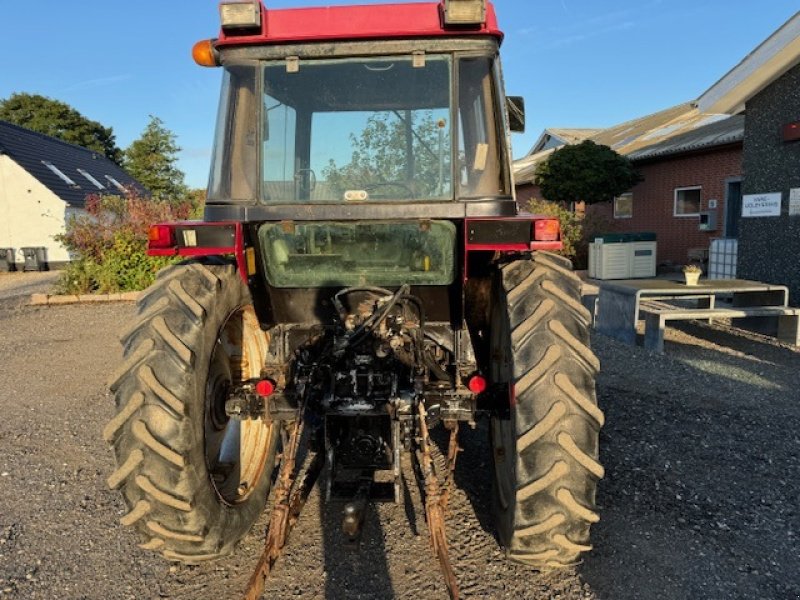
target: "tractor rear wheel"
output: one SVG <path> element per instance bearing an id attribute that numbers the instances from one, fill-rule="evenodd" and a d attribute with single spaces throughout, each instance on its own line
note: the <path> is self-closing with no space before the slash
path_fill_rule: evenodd
<path id="1" fill-rule="evenodd" d="M 566 567 L 576 563 L 581 553 L 589 550 L 589 528 L 600 519 L 595 510 L 595 489 L 604 471 L 598 460 L 598 438 L 604 417 L 596 402 L 595 379 L 600 364 L 588 345 L 590 316 L 580 301 L 580 281 L 573 273 L 570 261 L 554 254 L 538 252 L 531 259 L 517 260 L 503 266 L 495 282 L 490 333 L 493 382 L 509 385 L 510 411 L 506 418 L 492 418 L 491 439 L 495 468 L 494 503 L 498 536 L 510 559 L 544 570 Z"/>
<path id="2" fill-rule="evenodd" d="M 115 393 L 117 412 L 103 431 L 104 439 L 113 446 L 118 468 L 107 478 L 110 487 L 121 491 L 129 511 L 121 519 L 123 525 L 134 527 L 143 539 L 143 548 L 160 552 L 165 558 L 192 564 L 229 554 L 262 512 L 270 488 L 279 428 L 260 420 L 236 422 L 226 417 L 225 404 L 231 386 L 243 381 L 259 378 L 268 353 L 268 337 L 260 328 L 247 289 L 231 265 L 190 263 L 171 266 L 160 273 L 156 282 L 140 297 L 136 320 L 122 337 L 125 359 L 109 385 Z"/>

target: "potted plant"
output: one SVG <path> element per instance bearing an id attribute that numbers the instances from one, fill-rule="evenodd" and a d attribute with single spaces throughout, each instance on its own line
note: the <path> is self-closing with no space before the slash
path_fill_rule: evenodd
<path id="1" fill-rule="evenodd" d="M 702 273 L 702 269 L 698 266 L 693 264 L 689 264 L 684 266 L 682 270 L 685 278 L 685 283 L 689 286 L 693 286 L 698 285 L 699 278 Z"/>

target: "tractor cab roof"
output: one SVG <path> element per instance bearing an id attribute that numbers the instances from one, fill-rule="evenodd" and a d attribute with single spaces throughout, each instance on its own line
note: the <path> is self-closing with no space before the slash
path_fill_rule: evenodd
<path id="1" fill-rule="evenodd" d="M 260 28 L 239 31 L 222 29 L 215 46 L 221 48 L 234 46 L 365 40 L 393 40 L 417 38 L 491 36 L 502 42 L 503 35 L 498 26 L 495 10 L 491 2 L 486 2 L 485 21 L 471 25 L 447 25 L 445 15 L 445 0 L 440 2 L 324 7 L 285 9 L 269 9 L 260 4 Z"/>

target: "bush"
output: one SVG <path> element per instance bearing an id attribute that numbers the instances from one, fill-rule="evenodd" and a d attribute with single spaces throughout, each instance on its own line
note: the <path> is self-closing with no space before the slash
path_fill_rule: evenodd
<path id="1" fill-rule="evenodd" d="M 159 222 L 186 219 L 195 211 L 190 203 L 175 205 L 160 201 L 156 201 L 132 193 L 122 196 L 107 195 L 88 197 L 85 204 L 86 214 L 70 218 L 66 224 L 66 232 L 57 238 L 76 258 L 63 273 L 58 286 L 62 293 L 77 294 L 96 293 L 112 293 L 142 290 L 151 284 L 160 269 L 179 259 L 172 257 L 150 257 L 146 255 L 147 236 L 150 225 Z"/>
<path id="2" fill-rule="evenodd" d="M 582 201 L 589 205 L 610 200 L 616 196 L 628 191 L 643 179 L 628 158 L 620 155 L 610 147 L 597 144 L 590 140 L 586 140 L 579 144 L 564 146 L 555 150 L 548 158 L 537 166 L 533 182 L 539 187 L 544 197 L 550 200 L 564 203 Z"/>
<path id="3" fill-rule="evenodd" d="M 588 268 L 588 244 L 598 233 L 609 230 L 611 224 L 605 218 L 590 214 L 586 215 L 577 213 L 568 209 L 562 204 L 534 198 L 530 202 L 528 209 L 531 213 L 550 216 L 558 218 L 560 222 L 563 247 L 558 253 L 572 260 L 576 270 L 582 270 Z"/>

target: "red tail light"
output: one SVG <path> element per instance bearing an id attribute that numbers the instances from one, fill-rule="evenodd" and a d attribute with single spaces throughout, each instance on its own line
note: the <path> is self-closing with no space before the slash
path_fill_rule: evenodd
<path id="1" fill-rule="evenodd" d="M 474 375 L 468 379 L 467 385 L 468 389 L 474 394 L 479 394 L 486 390 L 487 386 L 487 380 L 483 376 L 479 375 Z"/>
<path id="2" fill-rule="evenodd" d="M 555 241 L 559 240 L 560 232 L 560 225 L 558 219 L 542 219 L 534 221 L 534 241 Z"/>
<path id="3" fill-rule="evenodd" d="M 171 226 L 162 224 L 150 226 L 148 233 L 148 248 L 153 249 L 161 249 L 172 248 L 175 244 L 175 240 L 173 230 Z"/>
<path id="4" fill-rule="evenodd" d="M 264 379 L 257 382 L 255 390 L 258 395 L 262 397 L 267 397 L 273 394 L 276 388 L 276 386 L 274 382 L 268 379 Z"/>

